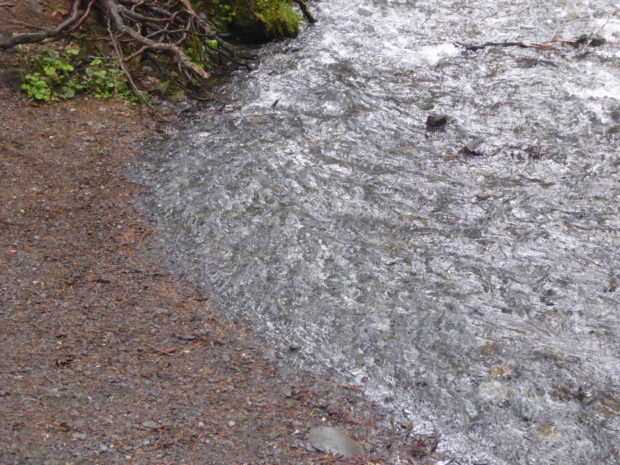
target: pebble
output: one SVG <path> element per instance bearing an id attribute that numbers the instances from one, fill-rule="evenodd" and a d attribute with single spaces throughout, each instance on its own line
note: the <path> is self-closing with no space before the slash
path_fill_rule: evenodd
<path id="1" fill-rule="evenodd" d="M 144 421 L 146 422 L 142 422 L 141 425 L 146 428 L 154 429 L 158 426 L 156 422 L 152 421 Z"/>
<path id="2" fill-rule="evenodd" d="M 269 348 L 271 349 L 267 349 L 264 353 L 264 358 L 265 360 L 273 363 L 274 362 L 279 358 L 277 353 L 276 352 L 273 348 Z"/>
<path id="3" fill-rule="evenodd" d="M 414 426 L 412 421 L 404 421 L 400 423 L 401 428 L 410 431 L 413 429 L 413 425 Z"/>
<path id="4" fill-rule="evenodd" d="M 336 455 L 344 457 L 353 457 L 364 453 L 364 448 L 357 442 L 352 439 L 339 429 L 332 427 L 318 427 L 310 430 L 308 437 L 308 442 L 316 451 L 323 452 L 329 452 Z"/>
<path id="5" fill-rule="evenodd" d="M 233 421 L 229 421 L 228 424 L 228 426 L 232 428 L 232 427 L 236 426 L 236 423 Z"/>

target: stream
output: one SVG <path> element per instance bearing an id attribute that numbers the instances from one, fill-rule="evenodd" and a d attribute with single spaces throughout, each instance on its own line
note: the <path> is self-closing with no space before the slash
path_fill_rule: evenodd
<path id="1" fill-rule="evenodd" d="M 325 0 L 310 3 L 320 22 L 304 28 L 298 39 L 264 46 L 254 71 L 237 74 L 219 89 L 213 108 L 167 138 L 147 145 L 151 156 L 138 168 L 140 180 L 153 188 L 144 203 L 157 222 L 157 240 L 179 272 L 202 287 L 214 305 L 232 317 L 252 320 L 259 336 L 281 351 L 295 365 L 312 370 L 334 370 L 342 381 L 363 386 L 366 394 L 390 410 L 398 422 L 411 421 L 414 433 L 441 432 L 440 451 L 459 458 L 459 464 L 610 465 L 620 464 L 620 10 L 616 0 L 481 1 L 443 0 Z M 492 47 L 470 52 L 457 44 L 512 41 L 547 43 L 555 36 L 572 41 L 585 33 L 608 41 L 600 46 L 555 44 L 548 48 Z M 448 115 L 446 127 L 430 131 L 426 126 L 428 115 Z"/>

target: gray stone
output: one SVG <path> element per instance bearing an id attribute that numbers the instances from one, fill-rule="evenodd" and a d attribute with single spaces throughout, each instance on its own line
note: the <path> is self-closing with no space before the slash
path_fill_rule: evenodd
<path id="1" fill-rule="evenodd" d="M 308 440 L 314 449 L 321 452 L 329 452 L 335 455 L 346 457 L 351 457 L 363 454 L 364 448 L 360 444 L 349 437 L 339 429 L 331 427 L 317 427 L 309 431 Z"/>

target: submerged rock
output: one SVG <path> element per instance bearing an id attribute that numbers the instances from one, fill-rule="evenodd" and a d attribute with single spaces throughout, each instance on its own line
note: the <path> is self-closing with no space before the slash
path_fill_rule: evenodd
<path id="1" fill-rule="evenodd" d="M 349 437 L 339 429 L 331 427 L 318 427 L 312 429 L 309 433 L 308 440 L 312 447 L 318 451 L 323 452 L 327 452 L 344 457 L 351 457 L 363 454 L 364 448 L 360 444 Z"/>

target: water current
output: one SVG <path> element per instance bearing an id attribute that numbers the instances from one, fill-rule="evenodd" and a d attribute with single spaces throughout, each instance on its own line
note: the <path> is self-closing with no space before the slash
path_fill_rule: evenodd
<path id="1" fill-rule="evenodd" d="M 219 89 L 216 104 L 187 127 L 176 130 L 168 140 L 151 143 L 152 157 L 138 170 L 153 190 L 146 204 L 159 223 L 158 236 L 180 271 L 205 288 L 217 306 L 234 316 L 252 319 L 261 335 L 283 351 L 292 346 L 301 348 L 289 357 L 309 369 L 332 369 L 393 411 L 396 418 L 413 422 L 415 432 L 441 431 L 441 450 L 471 464 L 618 464 L 620 428 L 620 289 L 620 10 L 616 0 L 481 1 L 437 0 L 325 0 L 312 3 L 320 22 L 304 29 L 298 39 L 264 47 L 256 70 L 240 74 Z M 547 43 L 556 35 L 570 39 L 593 33 L 608 40 L 604 45 L 573 47 L 557 43 L 553 50 L 494 46 L 469 52 L 454 44 L 511 41 Z M 425 122 L 430 114 L 446 114 L 449 120 L 444 130 L 427 131 Z M 476 139 L 480 142 L 469 155 L 461 150 Z"/>

